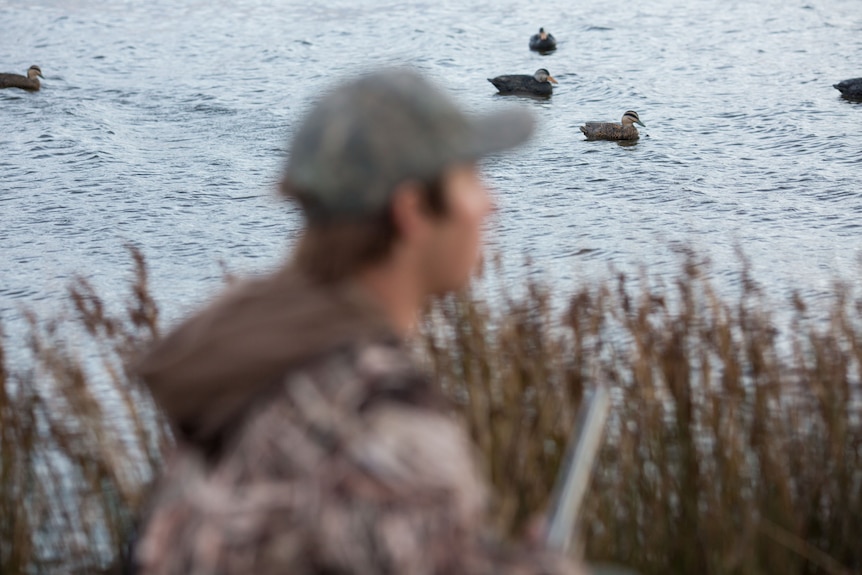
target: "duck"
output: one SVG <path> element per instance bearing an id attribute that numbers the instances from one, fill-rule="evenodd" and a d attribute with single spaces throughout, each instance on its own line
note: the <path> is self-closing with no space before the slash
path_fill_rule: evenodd
<path id="1" fill-rule="evenodd" d="M 845 80 L 833 85 L 834 88 L 840 91 L 843 97 L 856 100 L 862 100 L 862 77 Z"/>
<path id="2" fill-rule="evenodd" d="M 500 94 L 509 94 L 543 96 L 551 96 L 553 91 L 552 83 L 557 84 L 557 80 L 551 76 L 547 69 L 540 68 L 532 75 L 504 75 L 488 79 L 497 89 Z"/>
<path id="3" fill-rule="evenodd" d="M 33 65 L 28 69 L 26 76 L 12 73 L 0 73 L 0 89 L 7 88 L 18 88 L 30 91 L 38 91 L 40 88 L 40 82 L 38 77 L 44 77 L 39 66 Z"/>
<path id="4" fill-rule="evenodd" d="M 553 35 L 545 31 L 544 28 L 540 28 L 538 33 L 531 36 L 529 43 L 530 50 L 536 51 L 543 53 L 554 51 L 556 48 L 556 41 Z"/>
<path id="5" fill-rule="evenodd" d="M 626 141 L 636 140 L 640 137 L 638 131 L 633 124 L 637 124 L 645 127 L 645 125 L 640 119 L 637 112 L 630 110 L 625 112 L 621 119 L 621 123 L 605 122 L 588 122 L 579 128 L 589 140 L 609 140 Z"/>

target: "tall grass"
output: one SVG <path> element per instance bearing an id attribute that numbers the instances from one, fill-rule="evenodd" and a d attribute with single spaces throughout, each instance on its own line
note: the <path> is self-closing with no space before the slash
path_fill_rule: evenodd
<path id="1" fill-rule="evenodd" d="M 824 313 L 816 312 L 797 296 L 785 306 L 769 302 L 746 275 L 739 298 L 719 296 L 691 257 L 669 287 L 624 277 L 582 286 L 566 298 L 538 279 L 516 293 L 504 291 L 489 298 L 467 293 L 440 300 L 428 312 L 419 337 L 419 354 L 457 409 L 474 438 L 497 493 L 492 510 L 497 528 L 515 534 L 545 507 L 583 391 L 600 382 L 611 387 L 614 404 L 583 517 L 582 532 L 587 558 L 626 564 L 645 574 L 862 573 L 862 304 L 840 285 Z M 31 369 L 10 374 L 0 366 L 0 573 L 105 571 L 116 563 L 149 479 L 156 473 L 170 435 L 146 395 L 132 383 L 127 367 L 137 351 L 158 336 L 158 308 L 149 294 L 143 257 L 133 251 L 136 272 L 127 306 L 113 315 L 86 281 L 75 283 L 68 295 L 72 322 L 31 320 Z M 88 339 L 85 346 L 68 335 L 73 326 Z"/>
<path id="2" fill-rule="evenodd" d="M 90 573 L 114 570 L 119 566 L 121 553 L 134 527 L 135 516 L 147 483 L 159 469 L 162 452 L 170 436 L 148 397 L 134 384 L 128 365 L 138 351 L 158 336 L 158 311 L 149 294 L 143 255 L 131 249 L 135 272 L 126 308 L 113 315 L 89 283 L 82 278 L 69 287 L 67 315 L 45 321 L 28 314 L 29 336 L 24 343 L 33 365 L 25 371 L 11 374 L 0 368 L 0 416 L 2 423 L 0 450 L 0 573 Z"/>
<path id="3" fill-rule="evenodd" d="M 690 256 L 670 289 L 652 286 L 643 278 L 585 286 L 569 297 L 565 313 L 556 312 L 549 286 L 533 280 L 521 298 L 505 294 L 497 307 L 469 297 L 449 297 L 429 317 L 423 339 L 439 383 L 454 397 L 485 457 L 486 467 L 498 491 L 497 519 L 501 527 L 516 531 L 547 501 L 583 389 L 600 382 L 613 388 L 614 408 L 585 512 L 583 533 L 588 558 L 625 563 L 645 574 L 687 573 L 862 573 L 862 303 L 848 299 L 849 288 L 837 286 L 827 315 L 810 314 L 801 297 L 774 311 L 743 268 L 742 294 L 734 302 L 719 297 Z M 781 311 L 787 325 L 779 329 L 776 312 Z"/>

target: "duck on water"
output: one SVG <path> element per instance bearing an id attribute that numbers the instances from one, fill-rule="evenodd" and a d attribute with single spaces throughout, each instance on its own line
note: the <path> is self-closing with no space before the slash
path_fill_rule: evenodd
<path id="1" fill-rule="evenodd" d="M 12 73 L 0 73 L 0 89 L 7 88 L 18 88 L 30 91 L 38 91 L 40 87 L 39 77 L 44 77 L 39 66 L 33 65 L 28 70 L 26 76 Z"/>
<path id="2" fill-rule="evenodd" d="M 844 98 L 855 100 L 862 100 L 862 77 L 845 80 L 833 85 L 835 89 L 839 90 Z"/>
<path id="3" fill-rule="evenodd" d="M 553 35 L 545 31 L 544 28 L 540 28 L 538 33 L 531 36 L 529 43 L 530 50 L 536 51 L 543 53 L 554 51 L 556 48 L 556 41 Z"/>
<path id="4" fill-rule="evenodd" d="M 625 112 L 620 123 L 608 122 L 588 122 L 579 128 L 589 140 L 605 140 L 628 141 L 636 140 L 640 137 L 638 131 L 633 124 L 637 124 L 645 127 L 645 125 L 640 119 L 637 112 L 630 110 Z"/>
<path id="5" fill-rule="evenodd" d="M 541 68 L 532 75 L 504 75 L 488 79 L 497 89 L 500 94 L 530 95 L 535 96 L 551 96 L 553 92 L 552 84 L 559 83 L 549 73 L 547 69 Z"/>

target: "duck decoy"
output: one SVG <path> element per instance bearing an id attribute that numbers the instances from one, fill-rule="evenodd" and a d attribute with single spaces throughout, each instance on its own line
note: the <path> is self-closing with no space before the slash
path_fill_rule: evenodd
<path id="1" fill-rule="evenodd" d="M 862 77 L 842 81 L 837 84 L 834 84 L 833 87 L 840 91 L 844 98 L 856 100 L 862 100 Z"/>
<path id="2" fill-rule="evenodd" d="M 0 73 L 0 89 L 5 88 L 18 88 L 31 91 L 38 91 L 40 88 L 40 82 L 38 77 L 43 77 L 40 67 L 33 64 L 28 70 L 26 76 L 12 73 Z"/>
<path id="3" fill-rule="evenodd" d="M 488 79 L 497 89 L 500 94 L 511 94 L 541 96 L 551 96 L 553 91 L 551 83 L 558 84 L 557 80 L 550 75 L 547 69 L 541 68 L 532 75 L 504 75 Z"/>
<path id="4" fill-rule="evenodd" d="M 645 125 L 640 119 L 637 112 L 629 110 L 625 112 L 620 123 L 608 122 L 587 122 L 584 126 L 580 126 L 580 131 L 584 133 L 588 140 L 637 140 L 639 137 L 638 131 L 633 124 L 637 124 L 645 127 Z"/>
<path id="5" fill-rule="evenodd" d="M 545 31 L 544 28 L 540 28 L 538 33 L 531 36 L 529 44 L 530 50 L 536 51 L 543 53 L 554 51 L 556 48 L 556 41 L 553 35 Z"/>

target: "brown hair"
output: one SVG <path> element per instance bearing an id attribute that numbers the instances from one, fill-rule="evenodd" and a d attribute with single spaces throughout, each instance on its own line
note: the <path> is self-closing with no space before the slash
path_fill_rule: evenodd
<path id="1" fill-rule="evenodd" d="M 393 220 L 390 202 L 378 213 L 360 217 L 325 217 L 321 212 L 321 207 L 312 199 L 314 195 L 299 192 L 283 182 L 282 193 L 298 202 L 306 217 L 306 227 L 294 250 L 293 261 L 302 271 L 321 283 L 330 283 L 340 281 L 387 257 L 398 238 L 398 230 Z M 423 200 L 429 214 L 435 217 L 443 217 L 448 212 L 442 180 L 439 176 L 423 186 Z"/>

